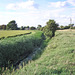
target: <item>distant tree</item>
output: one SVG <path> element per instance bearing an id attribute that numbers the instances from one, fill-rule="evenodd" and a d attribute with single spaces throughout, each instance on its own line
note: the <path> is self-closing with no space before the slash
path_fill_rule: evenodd
<path id="1" fill-rule="evenodd" d="M 28 26 L 27 26 L 23 29 L 28 30 L 31 28 Z"/>
<path id="2" fill-rule="evenodd" d="M 24 26 L 24 31 L 26 27 L 27 26 Z"/>
<path id="3" fill-rule="evenodd" d="M 8 30 L 17 30 L 17 25 L 15 20 L 13 20 L 9 22 L 6 27 Z"/>
<path id="4" fill-rule="evenodd" d="M 71 27 L 69 26 L 64 26 L 64 29 L 69 29 Z"/>
<path id="5" fill-rule="evenodd" d="M 55 31 L 56 31 L 59 25 L 53 20 L 49 20 L 46 24 L 47 24 L 44 28 L 45 35 L 52 37 L 55 35 Z"/>
<path id="6" fill-rule="evenodd" d="M 24 27 L 22 26 L 21 25 L 20 30 L 24 30 Z"/>
<path id="7" fill-rule="evenodd" d="M 37 30 L 41 30 L 39 29 L 43 26 L 39 25 L 38 25 Z"/>
<path id="8" fill-rule="evenodd" d="M 31 28 L 30 26 L 30 30 L 35 30 L 36 28 L 32 26 Z"/>
<path id="9" fill-rule="evenodd" d="M 73 28 L 74 24 L 69 24 L 71 30 Z"/>
<path id="10" fill-rule="evenodd" d="M 20 30 L 20 27 L 18 27 L 17 30 Z"/>
<path id="11" fill-rule="evenodd" d="M 28 25 L 26 28 L 30 28 Z"/>
<path id="12" fill-rule="evenodd" d="M 2 25 L 2 29 L 5 30 L 6 30 L 6 25 Z"/>
<path id="13" fill-rule="evenodd" d="M 60 29 L 64 29 L 64 26 L 62 25 L 61 24 Z"/>
<path id="14" fill-rule="evenodd" d="M 1 31 L 2 27 L 0 24 L 0 29 Z"/>
<path id="15" fill-rule="evenodd" d="M 5 30 L 6 30 L 6 25 L 2 24 L 4 25 L 0 25 L 0 29 Z"/>

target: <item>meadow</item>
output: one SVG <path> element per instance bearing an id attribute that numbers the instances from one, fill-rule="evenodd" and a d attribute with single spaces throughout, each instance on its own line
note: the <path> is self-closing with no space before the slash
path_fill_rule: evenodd
<path id="1" fill-rule="evenodd" d="M 38 53 L 35 57 L 35 61 L 34 59 L 24 66 L 23 67 L 22 69 L 21 67 L 15 71 L 13 70 L 11 74 L 9 70 L 7 70 L 1 75 L 75 75 L 75 31 L 66 30 L 68 31 L 66 31 L 56 31 L 56 33 L 55 37 L 52 38 L 48 43 L 47 47 L 45 47 L 42 51 L 42 53 Z"/>

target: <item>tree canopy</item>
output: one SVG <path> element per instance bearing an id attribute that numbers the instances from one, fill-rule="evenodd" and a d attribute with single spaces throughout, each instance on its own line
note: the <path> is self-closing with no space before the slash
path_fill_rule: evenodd
<path id="1" fill-rule="evenodd" d="M 30 30 L 35 30 L 36 28 L 32 26 L 31 28 L 30 26 Z"/>
<path id="2" fill-rule="evenodd" d="M 41 30 L 39 29 L 43 26 L 39 25 L 38 25 L 37 30 Z"/>
<path id="3" fill-rule="evenodd" d="M 45 35 L 51 37 L 53 37 L 55 34 L 56 28 L 57 30 L 58 25 L 54 20 L 50 20 L 45 24 L 47 24 L 44 28 Z"/>
<path id="4" fill-rule="evenodd" d="M 9 30 L 16 30 L 17 29 L 17 25 L 15 20 L 13 20 L 8 23 L 6 28 Z"/>

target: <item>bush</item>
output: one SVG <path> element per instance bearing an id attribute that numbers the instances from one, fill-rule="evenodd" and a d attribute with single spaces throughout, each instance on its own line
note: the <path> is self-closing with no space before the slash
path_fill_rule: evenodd
<path id="1" fill-rule="evenodd" d="M 51 38 L 51 36 L 52 38 L 55 34 L 56 29 L 57 31 L 58 25 L 54 20 L 49 20 L 47 23 L 47 24 L 44 28 L 43 30 L 46 36 Z"/>

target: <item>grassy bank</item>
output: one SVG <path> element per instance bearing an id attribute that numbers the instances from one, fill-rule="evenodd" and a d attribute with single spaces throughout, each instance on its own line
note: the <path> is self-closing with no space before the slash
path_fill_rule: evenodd
<path id="1" fill-rule="evenodd" d="M 29 54 L 33 52 L 35 48 L 40 47 L 41 44 L 43 40 L 42 37 L 42 32 L 40 31 L 35 31 L 35 33 L 31 33 L 33 34 L 19 36 L 10 38 L 6 38 L 2 40 L 0 40 L 0 67 L 7 67 L 11 65 L 11 64 L 16 65 L 18 61 L 20 61 L 24 56 L 24 58 L 28 56 Z"/>

